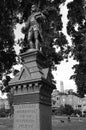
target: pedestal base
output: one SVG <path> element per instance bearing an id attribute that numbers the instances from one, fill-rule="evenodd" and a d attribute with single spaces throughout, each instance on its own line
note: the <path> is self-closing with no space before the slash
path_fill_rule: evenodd
<path id="1" fill-rule="evenodd" d="M 51 122 L 51 96 L 52 90 L 56 87 L 52 84 L 51 79 L 51 77 L 49 69 L 46 65 L 46 59 L 43 55 L 43 54 L 36 50 L 30 50 L 32 51 L 28 51 L 25 53 L 21 54 L 21 56 L 24 62 L 24 64 L 20 72 L 16 75 L 14 79 L 13 79 L 9 82 L 9 86 L 13 88 L 14 90 L 14 119 L 13 130 L 50 130 L 52 129 Z"/>
<path id="2" fill-rule="evenodd" d="M 23 104 L 19 105 L 15 105 L 14 108 L 14 123 L 13 130 L 51 130 L 51 108 L 52 107 L 41 104 Z"/>

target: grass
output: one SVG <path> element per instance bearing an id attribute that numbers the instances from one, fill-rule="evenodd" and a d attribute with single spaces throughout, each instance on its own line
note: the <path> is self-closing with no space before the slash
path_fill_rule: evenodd
<path id="1" fill-rule="evenodd" d="M 76 117 L 71 117 L 71 121 L 69 122 L 68 123 L 67 117 L 53 117 L 52 122 L 52 126 L 53 124 L 52 130 L 86 130 L 86 118 L 81 118 L 81 120 L 80 120 Z M 63 121 L 65 122 L 61 122 L 61 120 Z"/>
<path id="2" fill-rule="evenodd" d="M 86 130 L 86 118 L 82 118 L 79 122 L 78 118 L 74 117 L 71 117 L 71 122 L 68 122 L 67 117 L 61 117 L 56 116 L 52 117 L 52 130 Z M 14 130 L 12 129 L 13 119 L 2 118 L 2 120 L 0 117 L 0 130 Z"/>
<path id="3" fill-rule="evenodd" d="M 9 119 L 7 118 L 0 118 L 0 130 L 12 130 L 13 125 L 13 121 L 10 117 Z"/>

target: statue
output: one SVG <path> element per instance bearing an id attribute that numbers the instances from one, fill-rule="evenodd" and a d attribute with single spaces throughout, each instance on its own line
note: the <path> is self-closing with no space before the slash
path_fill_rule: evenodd
<path id="1" fill-rule="evenodd" d="M 45 20 L 45 17 L 43 13 L 39 11 L 36 5 L 32 5 L 31 10 L 31 14 L 28 18 L 25 24 L 25 27 L 22 28 L 22 32 L 25 32 L 28 44 L 30 49 L 34 49 L 33 48 L 40 50 L 40 48 L 41 44 L 39 44 L 43 42 L 42 30 L 41 23 L 42 22 Z"/>

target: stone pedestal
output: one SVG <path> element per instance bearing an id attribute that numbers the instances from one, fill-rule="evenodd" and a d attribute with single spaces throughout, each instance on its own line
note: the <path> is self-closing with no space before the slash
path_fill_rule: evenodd
<path id="1" fill-rule="evenodd" d="M 23 66 L 21 69 L 21 71 L 9 82 L 9 86 L 14 89 L 14 117 L 13 130 L 50 130 L 52 129 L 51 114 L 51 95 L 52 91 L 55 87 L 51 82 L 51 78 L 49 70 L 49 68 L 46 68 L 46 59 L 43 55 L 42 53 L 37 50 L 28 50 L 27 52 L 23 53 L 20 55 L 23 60 L 24 65 Z"/>

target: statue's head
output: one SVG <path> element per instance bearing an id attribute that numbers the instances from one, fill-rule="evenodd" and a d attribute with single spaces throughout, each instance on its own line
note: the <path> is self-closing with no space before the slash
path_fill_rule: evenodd
<path id="1" fill-rule="evenodd" d="M 33 4 L 31 8 L 31 13 L 34 12 L 38 11 L 37 10 L 37 6 Z"/>

